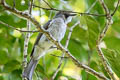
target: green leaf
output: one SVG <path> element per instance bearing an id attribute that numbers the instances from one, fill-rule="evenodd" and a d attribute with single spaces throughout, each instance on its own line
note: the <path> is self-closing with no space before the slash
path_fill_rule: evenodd
<path id="1" fill-rule="evenodd" d="M 3 7 L 0 5 L 0 12 L 2 12 L 3 11 Z M 2 13 L 0 13 L 0 14 L 1 14 Z"/>
<path id="2" fill-rule="evenodd" d="M 17 28 L 22 28 L 26 27 L 26 20 L 23 19 L 18 17 L 17 16 L 10 13 L 5 12 L 1 15 L 0 16 L 0 21 L 1 21 L 7 24 Z M 9 29 L 10 29 L 10 28 L 9 27 Z"/>
<path id="3" fill-rule="evenodd" d="M 113 70 L 120 79 L 120 51 L 119 50 L 107 49 L 102 49 L 104 53 L 104 54 L 108 61 Z"/>
<path id="4" fill-rule="evenodd" d="M 84 70 L 83 69 L 81 73 L 82 77 L 82 80 L 97 80 L 97 78 L 95 76 L 88 73 Z M 99 69 L 97 63 L 95 61 L 91 60 L 89 64 L 89 66 L 93 69 L 97 71 L 99 71 Z"/>
<path id="5" fill-rule="evenodd" d="M 87 60 L 88 56 L 88 54 L 85 49 L 84 49 L 82 45 L 79 41 L 72 39 L 71 38 L 68 48 L 70 52 L 71 52 L 73 56 L 75 56 L 78 60 L 83 61 Z M 84 55 L 83 56 L 83 54 L 84 54 Z"/>
<path id="6" fill-rule="evenodd" d="M 22 52 L 20 50 L 20 46 L 19 39 L 16 39 L 13 44 L 11 53 L 10 54 L 11 58 L 17 60 L 19 60 Z"/>
<path id="7" fill-rule="evenodd" d="M 107 37 L 107 35 L 104 39 L 105 43 L 107 47 L 108 48 L 116 50 L 120 50 L 120 42 L 119 44 L 120 40 L 120 39 L 113 36 Z"/>
<path id="8" fill-rule="evenodd" d="M 38 64 L 36 69 L 37 69 L 38 72 L 44 73 L 44 68 L 39 64 Z"/>
<path id="9" fill-rule="evenodd" d="M 96 40 L 98 39 L 99 29 L 99 24 L 93 17 L 87 16 L 86 15 L 86 20 L 88 28 L 88 44 L 90 49 L 94 49 L 96 45 Z"/>
<path id="10" fill-rule="evenodd" d="M 5 51 L 1 50 L 0 51 L 0 65 L 2 65 L 8 62 L 9 58 L 7 53 Z"/>
<path id="11" fill-rule="evenodd" d="M 23 72 L 20 70 L 15 70 L 11 72 L 8 76 L 9 80 L 22 80 L 21 73 Z"/>
<path id="12" fill-rule="evenodd" d="M 24 0 L 25 2 L 25 4 L 22 4 L 22 0 L 15 0 L 15 5 L 16 3 L 15 8 L 22 11 L 28 9 L 28 0 Z M 13 7 L 13 1 L 9 0 L 6 0 L 6 3 L 12 7 Z"/>
<path id="13" fill-rule="evenodd" d="M 51 7 L 57 8 L 62 7 L 60 5 L 60 1 L 58 0 L 48 0 L 48 2 L 53 6 Z"/>
<path id="14" fill-rule="evenodd" d="M 104 0 L 104 1 L 107 6 L 109 10 L 114 10 L 115 9 L 114 5 L 116 1 L 117 0 Z"/>
<path id="15" fill-rule="evenodd" d="M 83 69 L 81 73 L 82 77 L 82 80 L 98 80 L 96 77 L 88 73 L 84 70 Z"/>
<path id="16" fill-rule="evenodd" d="M 85 11 L 85 2 L 81 0 L 74 0 L 76 1 L 72 0 L 69 0 L 69 2 L 71 5 L 74 11 L 81 12 Z"/>
<path id="17" fill-rule="evenodd" d="M 99 1 L 97 1 L 97 2 L 93 8 L 92 8 L 90 12 L 93 13 L 103 14 L 104 12 L 104 10 Z M 87 9 L 86 11 L 90 9 L 89 8 L 95 3 L 95 0 L 85 0 Z"/>
<path id="18" fill-rule="evenodd" d="M 5 79 L 1 76 L 0 75 L 0 80 L 4 80 Z"/>
<path id="19" fill-rule="evenodd" d="M 90 62 L 90 67 L 95 70 L 98 71 L 99 71 L 99 68 L 97 62 L 96 62 L 92 60 Z"/>
<path id="20" fill-rule="evenodd" d="M 49 78 L 49 77 L 46 73 L 43 67 L 44 66 L 42 66 L 39 64 L 38 63 L 36 70 L 39 74 L 47 78 Z"/>
<path id="21" fill-rule="evenodd" d="M 83 71 L 82 69 L 81 73 L 82 77 L 82 80 L 86 80 L 87 78 L 87 74 L 84 69 Z"/>
<path id="22" fill-rule="evenodd" d="M 73 31 L 72 34 L 71 38 L 75 39 L 79 39 L 80 42 L 85 42 L 85 40 L 86 40 L 88 35 L 86 30 L 78 26 L 76 26 Z"/>
<path id="23" fill-rule="evenodd" d="M 21 68 L 20 67 L 20 63 L 16 60 L 12 60 L 8 62 L 4 65 L 3 70 L 4 73 L 12 72 L 13 70 Z"/>
<path id="24" fill-rule="evenodd" d="M 119 29 L 120 24 L 120 20 L 115 21 L 112 25 L 112 28 L 118 32 L 120 33 L 120 27 Z"/>
<path id="25" fill-rule="evenodd" d="M 120 7 L 119 5 L 118 10 L 120 13 Z"/>
<path id="26" fill-rule="evenodd" d="M 91 8 L 91 6 L 93 6 L 92 9 L 89 11 L 89 13 L 95 13 L 95 14 L 104 14 L 104 10 L 99 1 L 97 1 L 97 2 L 95 0 L 85 0 L 86 3 L 86 7 L 87 8 L 86 11 L 88 11 Z M 105 23 L 105 18 L 104 17 L 98 17 L 98 16 L 96 17 L 96 16 L 93 16 L 99 23 L 100 24 L 100 30 L 102 30 L 104 26 L 104 23 Z M 95 4 L 94 7 L 93 4 Z M 95 2 L 96 2 L 96 5 Z M 102 28 L 102 29 L 101 29 Z"/>
<path id="27" fill-rule="evenodd" d="M 55 80 L 59 80 L 60 76 L 62 76 L 62 71 L 59 71 L 55 78 Z M 55 73 L 54 71 L 52 75 Z"/>

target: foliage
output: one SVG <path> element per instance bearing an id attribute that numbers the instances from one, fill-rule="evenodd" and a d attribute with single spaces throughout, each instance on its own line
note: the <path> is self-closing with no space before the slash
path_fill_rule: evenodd
<path id="1" fill-rule="evenodd" d="M 76 15 L 78 16 L 74 18 L 72 22 L 68 24 L 68 29 L 69 28 L 73 25 L 79 20 L 80 24 L 75 27 L 72 33 L 72 34 L 68 48 L 72 55 L 77 58 L 77 60 L 88 65 L 89 63 L 89 66 L 97 71 L 102 73 L 109 77 L 107 73 L 105 71 L 100 61 L 101 61 L 96 50 L 96 40 L 97 40 L 100 33 L 103 29 L 106 21 L 105 22 L 105 17 L 96 16 L 80 15 Z M 21 80 L 22 66 L 22 61 L 23 51 L 24 41 L 25 35 L 26 33 L 19 32 L 6 26 L 2 24 L 0 24 L 0 80 Z M 103 43 L 102 47 L 106 48 L 107 49 L 103 49 L 103 51 L 108 62 L 117 76 L 118 77 L 120 78 L 120 63 L 119 65 L 120 59 L 120 54 L 119 49 L 120 51 L 120 27 L 119 29 L 120 23 L 120 6 L 117 11 L 113 17 L 113 23 L 109 29 L 107 33 L 105 38 L 103 39 Z M 63 80 L 63 78 L 67 78 L 69 80 L 80 80 L 81 77 L 82 79 L 83 80 L 99 80 L 93 75 L 89 74 L 84 70 L 81 69 L 74 65 L 72 61 L 68 58 L 65 58 L 59 72 L 56 77 L 55 80 Z M 37 76 L 45 80 L 47 80 L 51 78 L 55 71 L 59 63 L 60 58 L 50 55 L 53 54 L 59 56 L 61 56 L 62 51 L 56 50 L 54 50 L 48 53 L 44 58 L 46 59 L 40 59 L 39 65 L 37 67 L 36 71 L 36 75 L 34 75 L 34 79 L 37 80 Z M 80 12 L 86 12 L 93 5 L 96 0 L 45 0 L 53 7 L 59 9 L 66 10 L 70 10 Z M 12 26 L 13 26 L 18 29 L 26 29 L 27 24 L 26 20 L 7 11 L 0 5 L 0 21 L 1 21 Z M 46 22 L 48 21 L 49 17 L 50 11 L 45 10 L 34 7 L 33 10 L 32 14 L 41 24 L 42 25 Z M 28 8 L 28 4 L 29 0 L 15 0 L 16 5 L 15 8 L 21 11 L 26 11 Z M 90 13 L 100 14 L 104 14 L 104 11 L 102 7 L 99 2 L 98 0 L 95 5 L 90 11 Z M 104 0 L 107 6 L 112 13 L 116 7 L 114 6 L 117 2 L 117 0 Z M 28 54 L 30 54 L 35 40 L 38 33 L 33 33 L 30 38 L 29 44 L 28 47 Z M 42 0 L 39 4 L 39 0 L 35 0 L 34 4 L 43 6 L 44 7 L 48 8 L 50 6 L 47 6 Z M 64 46 L 69 32 L 67 28 L 67 31 L 65 37 L 61 42 Z M 5 0 L 8 5 L 13 6 L 13 1 L 11 0 Z M 36 30 L 35 26 L 33 25 L 32 24 L 31 30 Z M 53 18 L 55 10 L 51 12 L 54 13 L 50 16 Z M 37 12 L 41 9 L 41 13 Z M 28 55 L 28 61 L 30 57 Z M 45 62 L 44 64 L 42 63 Z"/>

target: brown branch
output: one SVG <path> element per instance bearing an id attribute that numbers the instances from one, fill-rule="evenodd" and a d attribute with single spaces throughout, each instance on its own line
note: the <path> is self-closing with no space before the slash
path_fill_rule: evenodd
<path id="1" fill-rule="evenodd" d="M 5 0 L 2 0 L 1 3 L 2 6 L 7 10 L 19 16 L 31 21 L 36 27 L 39 31 L 45 34 L 48 39 L 54 43 L 57 47 L 59 49 L 64 53 L 67 55 L 73 60 L 74 64 L 78 66 L 79 67 L 83 68 L 84 69 L 89 73 L 95 76 L 100 79 L 105 80 L 110 80 L 102 74 L 97 72 L 91 68 L 86 65 L 79 62 L 75 57 L 71 55 L 71 53 L 58 42 L 56 41 L 55 40 L 49 33 L 49 32 L 45 30 L 40 26 L 39 22 L 36 21 L 33 17 L 28 14 L 24 12 L 19 11 L 15 9 L 13 9 L 7 5 L 4 1 Z"/>
<path id="2" fill-rule="evenodd" d="M 109 10 L 106 5 L 105 6 L 104 0 L 99 0 L 99 1 L 104 9 L 106 14 L 109 15 L 110 14 Z"/>
<path id="3" fill-rule="evenodd" d="M 46 10 L 61 11 L 67 12 L 71 13 L 74 13 L 82 15 L 90 15 L 94 16 L 105 17 L 107 15 L 102 14 L 98 14 L 88 13 L 76 12 L 65 10 L 61 10 L 53 8 L 46 8 L 39 6 L 38 6 L 34 4 L 32 5 L 35 7 L 40 8 Z"/>
<path id="4" fill-rule="evenodd" d="M 115 14 L 119 6 L 120 2 L 120 0 L 118 0 L 117 5 L 115 9 L 111 15 L 112 16 Z"/>
<path id="5" fill-rule="evenodd" d="M 52 9 L 51 5 L 46 1 L 44 0 L 43 1 Z"/>
<path id="6" fill-rule="evenodd" d="M 13 0 L 13 8 L 15 8 L 16 4 L 16 0 Z"/>
<path id="7" fill-rule="evenodd" d="M 102 40 L 106 34 L 106 33 L 109 28 L 109 27 L 112 23 L 110 22 L 112 22 L 112 18 L 109 10 L 106 5 L 105 6 L 104 0 L 99 0 L 99 1 L 104 9 L 104 10 L 106 14 L 106 19 L 107 19 L 105 27 L 98 38 L 97 43 L 97 50 L 100 57 L 102 61 L 103 65 L 105 68 L 105 69 L 109 75 L 113 80 L 116 80 L 112 70 L 110 66 L 109 66 L 105 57 L 101 49 L 100 44 Z"/>
<path id="8" fill-rule="evenodd" d="M 27 57 L 28 51 L 27 53 L 28 47 L 28 45 L 30 37 L 30 33 L 27 33 L 25 37 L 24 45 L 23 58 L 23 74 L 24 72 L 24 71 L 27 66 Z M 27 13 L 31 16 L 32 11 L 32 7 L 33 3 L 34 0 L 31 0 L 29 1 L 29 5 L 28 9 L 29 13 Z M 30 30 L 31 26 L 30 22 L 31 21 L 27 20 L 27 30 Z M 23 77 L 23 80 L 26 80 L 26 77 Z"/>
<path id="9" fill-rule="evenodd" d="M 90 12 L 91 9 L 95 6 L 98 1 L 99 0 L 96 0 L 89 8 L 86 12 L 88 12 L 86 13 Z"/>
<path id="10" fill-rule="evenodd" d="M 68 57 L 59 56 L 52 54 L 49 55 L 53 56 L 64 59 L 66 58 L 70 58 Z"/>

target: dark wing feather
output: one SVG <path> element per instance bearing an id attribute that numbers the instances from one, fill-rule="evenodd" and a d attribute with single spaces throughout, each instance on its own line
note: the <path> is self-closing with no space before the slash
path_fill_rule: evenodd
<path id="1" fill-rule="evenodd" d="M 35 42 L 30 56 L 32 56 L 34 52 L 35 47 L 39 42 L 40 39 L 43 34 L 44 33 L 39 33 Z M 50 20 L 42 27 L 46 30 L 47 30 L 49 26 L 49 25 L 52 20 Z"/>

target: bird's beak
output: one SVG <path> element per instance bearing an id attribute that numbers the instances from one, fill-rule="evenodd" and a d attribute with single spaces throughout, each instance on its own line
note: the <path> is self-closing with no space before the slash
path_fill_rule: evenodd
<path id="1" fill-rule="evenodd" d="M 76 16 L 78 14 L 72 13 L 67 14 L 70 16 Z"/>

